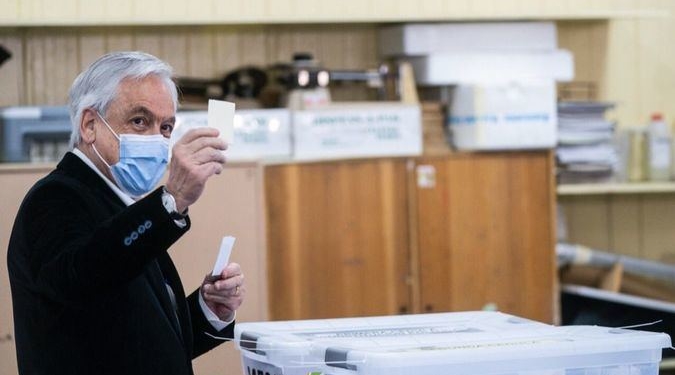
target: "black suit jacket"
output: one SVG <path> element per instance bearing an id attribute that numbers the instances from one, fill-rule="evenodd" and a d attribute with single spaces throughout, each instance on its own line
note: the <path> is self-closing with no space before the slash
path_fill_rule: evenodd
<path id="1" fill-rule="evenodd" d="M 8 265 L 12 295 L 19 373 L 24 374 L 145 374 L 192 374 L 191 360 L 221 343 L 205 334 L 232 337 L 234 323 L 217 333 L 204 316 L 198 302 L 198 290 L 186 298 L 177 272 L 167 252 L 168 248 L 190 228 L 181 228 L 170 218 L 161 201 L 161 189 L 156 190 L 134 204 L 127 207 L 99 176 L 75 155 L 69 152 L 53 172 L 35 184 L 27 194 L 16 217 L 8 248 Z M 166 284 L 170 285 L 176 296 L 176 310 L 172 304 Z"/>

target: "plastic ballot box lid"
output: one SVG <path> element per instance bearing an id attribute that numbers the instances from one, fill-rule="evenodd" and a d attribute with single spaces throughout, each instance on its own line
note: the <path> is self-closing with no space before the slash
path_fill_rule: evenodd
<path id="1" fill-rule="evenodd" d="M 553 326 L 497 312 L 462 312 L 450 313 L 316 320 L 238 323 L 235 328 L 235 339 L 242 355 L 244 375 L 314 374 L 395 374 L 539 374 L 657 374 L 663 348 L 670 347 L 671 342 L 668 334 L 597 326 Z"/>

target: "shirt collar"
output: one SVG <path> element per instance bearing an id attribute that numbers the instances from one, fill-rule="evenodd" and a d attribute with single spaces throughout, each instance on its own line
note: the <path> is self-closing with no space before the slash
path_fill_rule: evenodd
<path id="1" fill-rule="evenodd" d="M 129 206 L 136 202 L 130 196 L 126 194 L 116 185 L 105 176 L 85 154 L 78 148 L 75 148 L 71 151 L 77 156 L 88 166 L 102 178 L 103 180 L 113 191 L 122 201 L 122 202 L 128 206 Z"/>

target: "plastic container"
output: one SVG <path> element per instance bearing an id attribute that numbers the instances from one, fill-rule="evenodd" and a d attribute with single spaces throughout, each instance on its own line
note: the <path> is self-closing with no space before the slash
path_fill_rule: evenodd
<path id="1" fill-rule="evenodd" d="M 672 138 L 670 130 L 660 113 L 655 113 L 651 116 L 651 120 L 647 128 L 646 149 L 647 156 L 645 160 L 647 164 L 646 168 L 648 180 L 655 181 L 666 181 L 670 179 L 672 146 Z"/>
<path id="2" fill-rule="evenodd" d="M 239 323 L 235 328 L 235 338 L 242 355 L 244 375 L 283 375 L 331 374 L 388 375 L 423 374 L 559 375 L 624 374 L 657 375 L 663 347 L 671 347 L 670 338 L 667 334 L 591 326 L 572 326 L 556 327 L 497 312 L 464 312 L 380 317 L 250 323 Z"/>

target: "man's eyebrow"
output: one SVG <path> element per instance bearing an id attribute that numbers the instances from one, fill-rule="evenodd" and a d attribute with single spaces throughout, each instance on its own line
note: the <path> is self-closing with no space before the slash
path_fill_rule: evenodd
<path id="1" fill-rule="evenodd" d="M 151 110 L 144 106 L 137 106 L 132 108 L 129 112 L 129 116 L 132 116 L 138 114 L 142 114 L 149 118 L 153 119 L 157 117 Z M 175 123 L 175 116 L 170 117 L 165 120 L 170 122 Z"/>

